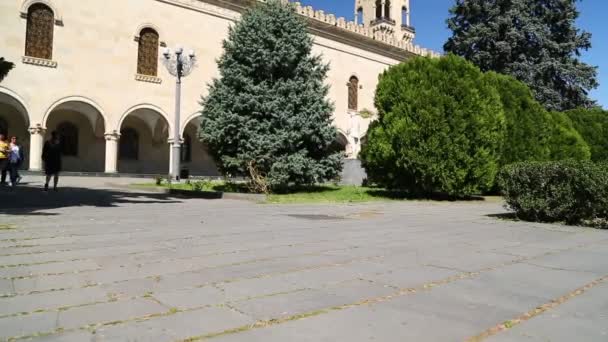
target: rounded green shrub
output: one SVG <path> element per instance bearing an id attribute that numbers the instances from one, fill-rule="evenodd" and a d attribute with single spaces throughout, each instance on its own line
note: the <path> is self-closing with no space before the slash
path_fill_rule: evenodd
<path id="1" fill-rule="evenodd" d="M 362 148 L 361 158 L 370 182 L 392 189 L 404 190 L 423 195 L 439 193 L 451 196 L 467 196 L 480 193 L 491 188 L 499 168 L 498 163 L 505 133 L 505 120 L 499 95 L 494 87 L 479 69 L 460 57 L 449 55 L 438 59 L 415 58 L 391 68 L 382 74 L 376 91 L 375 104 L 378 110 L 379 120 L 371 125 L 366 144 Z"/>
<path id="2" fill-rule="evenodd" d="M 588 145 L 579 133 L 574 127 L 570 119 L 565 113 L 559 112 L 551 112 L 552 120 L 552 133 L 550 137 L 549 144 L 551 151 L 550 159 L 556 161 L 569 159 L 582 160 L 590 160 L 591 156 L 591 151 Z"/>
<path id="3" fill-rule="evenodd" d="M 591 159 L 594 161 L 608 161 L 608 111 L 605 111 L 598 107 L 597 108 L 587 109 L 582 108 L 569 111 L 566 114 L 572 122 L 573 126 L 580 134 L 585 141 L 589 145 L 591 152 Z"/>
<path id="4" fill-rule="evenodd" d="M 593 222 L 605 222 L 608 218 L 608 164 L 595 164 L 589 161 L 566 160 L 550 162 L 525 162 L 512 164 L 504 167 L 499 176 L 499 185 L 505 197 L 507 205 L 513 210 L 520 219 L 540 222 L 565 222 L 571 224 L 579 224 Z"/>
<path id="5" fill-rule="evenodd" d="M 549 160 L 551 153 L 551 148 L 549 144 L 552 132 L 552 117 L 534 97 L 528 86 L 512 77 L 489 71 L 486 75 L 489 82 L 494 85 L 500 96 L 506 120 L 506 132 L 505 141 L 501 152 L 500 165 L 506 165 L 521 161 L 544 161 Z"/>

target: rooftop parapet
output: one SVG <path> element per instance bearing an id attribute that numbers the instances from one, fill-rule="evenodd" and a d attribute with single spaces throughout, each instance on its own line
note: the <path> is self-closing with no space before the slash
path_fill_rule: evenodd
<path id="1" fill-rule="evenodd" d="M 403 50 L 416 55 L 432 57 L 436 58 L 442 56 L 439 53 L 419 46 L 407 41 L 396 39 L 395 34 L 386 32 L 378 31 L 374 32 L 371 28 L 357 24 L 353 21 L 348 21 L 343 17 L 336 18 L 335 14 L 327 13 L 322 10 L 316 10 L 311 6 L 304 6 L 299 2 L 293 2 L 293 4 L 297 13 L 308 18 L 322 22 L 366 37 Z"/>

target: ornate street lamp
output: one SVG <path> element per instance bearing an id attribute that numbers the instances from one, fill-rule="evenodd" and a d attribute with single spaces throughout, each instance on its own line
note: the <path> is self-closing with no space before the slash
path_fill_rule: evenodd
<path id="1" fill-rule="evenodd" d="M 176 95 L 175 106 L 174 129 L 172 148 L 173 153 L 172 158 L 172 166 L 170 172 L 173 179 L 179 181 L 180 177 L 181 147 L 180 111 L 181 109 L 181 79 L 187 76 L 192 72 L 196 65 L 196 57 L 195 52 L 191 50 L 188 55 L 184 55 L 183 48 L 178 46 L 173 53 L 170 49 L 166 48 L 163 53 L 164 58 L 163 63 L 170 74 L 176 77 Z"/>

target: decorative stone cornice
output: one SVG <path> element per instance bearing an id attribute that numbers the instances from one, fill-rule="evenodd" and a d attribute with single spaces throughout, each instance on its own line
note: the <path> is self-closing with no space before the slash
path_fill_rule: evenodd
<path id="1" fill-rule="evenodd" d="M 118 141 L 120 138 L 120 133 L 116 132 L 118 131 L 112 131 L 114 132 L 106 133 L 104 134 L 105 140 L 108 141 Z"/>
<path id="2" fill-rule="evenodd" d="M 29 133 L 32 135 L 37 135 L 35 134 L 44 135 L 46 131 L 46 130 L 47 129 L 43 128 L 39 123 L 38 125 L 28 128 Z"/>
<path id="3" fill-rule="evenodd" d="M 45 59 L 28 56 L 23 56 L 21 61 L 25 64 L 35 65 L 37 66 L 53 68 L 57 68 L 58 64 L 56 61 Z"/>
<path id="4" fill-rule="evenodd" d="M 414 56 L 440 57 L 440 54 L 428 49 L 413 44 L 410 39 L 397 39 L 396 35 L 380 31 L 375 31 L 370 27 L 359 25 L 342 17 L 336 18 L 335 14 L 327 14 L 321 10 L 316 10 L 311 6 L 303 6 L 298 2 L 292 2 L 297 13 L 305 17 L 309 24 L 309 30 L 312 34 L 326 38 L 398 60 L 402 60 Z M 205 13 L 231 20 L 236 21 L 247 8 L 262 0 L 155 0 L 157 1 Z M 414 35 L 410 30 L 403 30 L 405 36 Z"/>
<path id="5" fill-rule="evenodd" d="M 154 76 L 138 74 L 135 75 L 135 80 L 143 82 L 158 84 L 160 84 L 162 83 L 162 79 L 158 77 Z"/>

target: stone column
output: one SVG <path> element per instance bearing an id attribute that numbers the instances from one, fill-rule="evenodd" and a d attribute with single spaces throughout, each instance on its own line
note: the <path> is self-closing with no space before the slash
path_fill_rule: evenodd
<path id="1" fill-rule="evenodd" d="M 39 125 L 29 128 L 30 136 L 30 140 L 29 163 L 30 161 L 29 170 L 32 171 L 41 171 L 43 167 L 42 162 L 42 156 L 44 141 L 44 136 L 46 130 Z"/>
<path id="2" fill-rule="evenodd" d="M 114 132 L 105 134 L 106 147 L 105 158 L 105 173 L 118 173 L 117 167 L 118 155 L 118 143 L 120 134 Z"/>
<path id="3" fill-rule="evenodd" d="M 173 170 L 173 165 L 174 157 L 173 159 L 174 154 L 174 150 L 176 150 L 174 147 L 175 140 L 171 138 L 169 140 L 168 138 L 169 152 L 170 150 L 169 157 L 169 174 L 171 174 L 171 170 Z M 183 144 L 183 140 L 181 138 L 179 144 L 181 145 Z M 177 171 L 180 172 L 181 172 L 181 170 Z M 174 181 L 176 180 L 174 179 L 173 179 Z M 180 151 L 181 153 L 181 148 Z"/>

